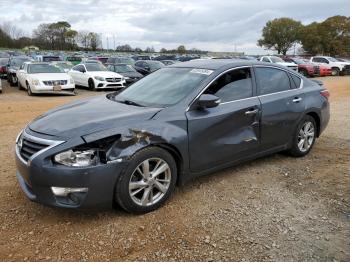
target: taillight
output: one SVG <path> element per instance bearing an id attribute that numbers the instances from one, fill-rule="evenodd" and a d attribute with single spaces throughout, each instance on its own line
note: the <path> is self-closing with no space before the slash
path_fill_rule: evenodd
<path id="1" fill-rule="evenodd" d="M 329 98 L 330 94 L 328 90 L 326 88 L 324 91 L 323 89 L 320 93 L 321 95 L 327 99 Z"/>

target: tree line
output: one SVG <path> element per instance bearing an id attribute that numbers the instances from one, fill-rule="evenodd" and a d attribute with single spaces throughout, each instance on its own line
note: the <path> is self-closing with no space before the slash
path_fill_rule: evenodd
<path id="1" fill-rule="evenodd" d="M 262 31 L 262 37 L 257 41 L 258 46 L 264 47 L 271 50 L 276 50 L 280 54 L 286 55 L 287 51 L 294 47 L 297 43 L 302 46 L 302 52 L 307 54 L 314 55 L 320 54 L 334 56 L 338 55 L 343 56 L 350 56 L 350 17 L 342 16 L 332 16 L 321 22 L 314 22 L 305 26 L 299 21 L 294 20 L 290 18 L 279 18 L 268 21 Z"/>
<path id="2" fill-rule="evenodd" d="M 32 37 L 25 37 L 21 29 L 20 29 L 10 23 L 3 23 L 0 27 L 0 47 L 15 48 L 22 48 L 26 46 L 33 45 L 45 50 L 76 50 L 80 49 L 91 50 L 97 50 L 101 45 L 101 40 L 98 33 L 87 31 L 75 31 L 67 21 L 59 21 L 54 23 L 45 23 L 41 24 L 35 29 L 33 31 Z"/>
<path id="3" fill-rule="evenodd" d="M 41 24 L 35 29 L 33 31 L 32 37 L 24 36 L 23 31 L 7 21 L 7 23 L 0 24 L 0 47 L 13 48 L 23 48 L 27 46 L 33 45 L 45 50 L 96 50 L 102 48 L 102 43 L 100 35 L 97 33 L 83 30 L 79 31 L 74 30 L 67 21 L 60 21 L 53 23 L 45 23 Z M 187 50 L 184 45 L 181 45 L 175 49 L 168 50 L 163 47 L 160 51 L 163 53 L 175 54 L 176 53 L 185 54 L 189 53 L 194 54 L 207 53 L 204 51 L 194 48 Z M 139 47 L 132 48 L 128 43 L 124 45 L 118 45 L 115 50 L 119 52 L 134 52 L 141 53 L 139 52 L 154 53 L 155 51 L 154 47 L 147 47 L 143 50 Z"/>

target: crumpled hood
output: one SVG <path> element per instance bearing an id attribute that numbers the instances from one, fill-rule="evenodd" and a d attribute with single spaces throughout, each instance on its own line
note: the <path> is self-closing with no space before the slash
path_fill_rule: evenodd
<path id="1" fill-rule="evenodd" d="M 74 137 L 87 135 L 107 129 L 120 127 L 124 126 L 152 118 L 155 114 L 162 109 L 156 108 L 150 108 L 133 106 L 124 104 L 110 100 L 104 95 L 77 101 L 51 110 L 35 119 L 29 124 L 29 128 L 34 131 L 39 133 L 61 137 L 67 139 Z"/>

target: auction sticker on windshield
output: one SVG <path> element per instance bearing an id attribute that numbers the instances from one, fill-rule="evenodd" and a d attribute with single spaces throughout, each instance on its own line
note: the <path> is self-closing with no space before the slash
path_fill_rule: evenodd
<path id="1" fill-rule="evenodd" d="M 213 70 L 203 69 L 202 69 L 193 69 L 189 72 L 194 73 L 202 74 L 209 75 L 213 72 Z"/>

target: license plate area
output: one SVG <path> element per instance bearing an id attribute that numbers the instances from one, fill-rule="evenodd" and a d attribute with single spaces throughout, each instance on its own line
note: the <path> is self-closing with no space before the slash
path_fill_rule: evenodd
<path id="1" fill-rule="evenodd" d="M 59 85 L 55 85 L 54 87 L 53 85 L 53 91 L 61 91 L 62 89 L 63 88 Z"/>

